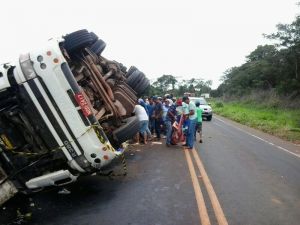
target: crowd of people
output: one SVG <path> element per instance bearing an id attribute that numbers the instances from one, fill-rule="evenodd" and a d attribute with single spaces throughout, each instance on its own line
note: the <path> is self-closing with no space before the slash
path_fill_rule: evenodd
<path id="1" fill-rule="evenodd" d="M 193 102 L 186 96 L 176 99 L 171 95 L 166 95 L 164 98 L 153 96 L 149 98 L 139 99 L 137 104 L 135 107 L 134 112 L 137 116 L 140 122 L 140 129 L 136 139 L 139 144 L 141 136 L 142 143 L 147 144 L 147 142 L 153 140 L 153 136 L 156 135 L 155 138 L 158 142 L 162 138 L 166 138 L 166 146 L 168 147 L 182 143 L 186 148 L 191 149 L 193 148 L 197 132 L 199 135 L 199 142 L 202 143 L 202 110 L 199 102 Z"/>

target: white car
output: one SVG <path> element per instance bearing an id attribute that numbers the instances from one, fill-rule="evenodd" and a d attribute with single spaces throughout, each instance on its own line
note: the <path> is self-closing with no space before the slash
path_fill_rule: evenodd
<path id="1" fill-rule="evenodd" d="M 190 101 L 191 101 L 195 102 L 193 103 L 200 102 L 200 108 L 203 110 L 202 117 L 206 118 L 207 121 L 211 121 L 213 113 L 212 107 L 209 105 L 203 97 L 189 97 Z"/>

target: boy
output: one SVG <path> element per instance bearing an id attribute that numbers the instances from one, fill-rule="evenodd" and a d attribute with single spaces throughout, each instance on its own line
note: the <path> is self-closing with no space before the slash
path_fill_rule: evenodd
<path id="1" fill-rule="evenodd" d="M 196 102 L 196 106 L 197 122 L 196 130 L 199 134 L 200 138 L 199 142 L 201 143 L 203 142 L 202 139 L 202 114 L 203 110 L 200 107 L 200 102 Z M 195 133 L 195 138 L 196 136 L 196 131 Z"/>

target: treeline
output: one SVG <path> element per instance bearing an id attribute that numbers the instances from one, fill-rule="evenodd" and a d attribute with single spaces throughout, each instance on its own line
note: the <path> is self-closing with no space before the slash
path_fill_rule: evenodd
<path id="1" fill-rule="evenodd" d="M 147 93 L 150 97 L 151 96 L 155 95 L 160 96 L 167 94 L 172 94 L 175 96 L 183 96 L 184 93 L 188 92 L 193 93 L 197 96 L 199 96 L 203 93 L 210 93 L 211 89 L 212 81 L 210 80 L 204 81 L 206 80 L 193 78 L 186 80 L 177 80 L 175 76 L 171 75 L 162 75 L 161 77 L 157 78 L 157 80 L 151 84 L 151 85 Z"/>
<path id="2" fill-rule="evenodd" d="M 222 78 L 222 84 L 217 89 L 212 91 L 212 96 L 235 96 L 235 97 L 248 95 L 254 91 L 271 90 L 282 96 L 288 96 L 291 98 L 296 98 L 300 97 L 300 16 L 297 16 L 291 24 L 277 24 L 277 32 L 268 35 L 264 34 L 267 39 L 274 41 L 274 45 L 269 45 L 259 46 L 246 57 L 246 62 L 240 66 L 231 68 L 227 70 Z"/>

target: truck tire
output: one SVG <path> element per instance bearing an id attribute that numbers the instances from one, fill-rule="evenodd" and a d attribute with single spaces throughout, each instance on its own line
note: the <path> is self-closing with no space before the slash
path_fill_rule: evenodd
<path id="1" fill-rule="evenodd" d="M 66 50 L 70 53 L 88 46 L 92 43 L 93 39 L 90 33 L 85 29 L 81 30 L 79 30 L 70 34 L 67 35 L 63 38 L 65 39 L 64 46 Z"/>
<path id="2" fill-rule="evenodd" d="M 139 97 L 145 92 L 148 87 L 150 83 L 148 79 L 146 78 L 145 74 L 138 70 L 135 70 L 127 79 L 126 83 L 136 92 L 138 97 Z"/>
<path id="3" fill-rule="evenodd" d="M 113 131 L 113 135 L 116 143 L 119 145 L 128 140 L 134 137 L 139 131 L 140 123 L 137 117 L 135 115 L 124 120 L 124 125 Z"/>
<path id="4" fill-rule="evenodd" d="M 127 67 L 122 64 L 123 63 L 118 63 L 121 71 L 125 74 L 127 73 Z"/>
<path id="5" fill-rule="evenodd" d="M 99 56 L 102 53 L 106 46 L 106 44 L 103 40 L 99 39 L 97 41 L 92 44 L 89 48 L 92 52 Z"/>
<path id="6" fill-rule="evenodd" d="M 126 75 L 127 79 L 134 71 L 138 70 L 135 66 L 131 66 L 127 72 Z"/>
<path id="7" fill-rule="evenodd" d="M 127 78 L 126 82 L 131 88 L 132 86 L 133 90 L 136 84 L 139 80 L 139 79 L 141 72 L 138 70 L 134 70 L 136 71 L 133 71 L 131 75 Z"/>
<path id="8" fill-rule="evenodd" d="M 92 44 L 96 42 L 99 38 L 98 37 L 94 32 L 90 32 L 90 35 L 92 39 Z"/>
<path id="9" fill-rule="evenodd" d="M 134 89 L 137 93 L 138 97 L 142 96 L 145 91 L 146 91 L 150 84 L 149 80 L 146 78 L 144 78 L 143 82 L 142 82 Z"/>
<path id="10" fill-rule="evenodd" d="M 207 118 L 207 121 L 211 121 L 212 119 L 212 115 L 208 116 L 207 116 L 206 120 Z"/>
<path id="11" fill-rule="evenodd" d="M 132 86 L 134 89 L 138 89 L 143 82 L 144 82 L 146 78 L 144 73 L 142 71 L 139 75 L 138 79 L 137 79 L 133 82 Z"/>

